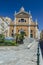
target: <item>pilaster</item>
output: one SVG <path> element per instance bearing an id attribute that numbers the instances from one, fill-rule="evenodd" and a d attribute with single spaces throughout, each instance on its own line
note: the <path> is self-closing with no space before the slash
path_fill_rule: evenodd
<path id="1" fill-rule="evenodd" d="M 9 38 L 10 29 L 9 25 L 8 28 L 8 36 Z"/>
<path id="2" fill-rule="evenodd" d="M 37 20 L 36 18 L 36 38 L 38 38 L 38 31 L 37 24 L 38 26 Z"/>
<path id="3" fill-rule="evenodd" d="M 14 25 L 14 35 L 16 32 L 16 18 L 15 16 Z"/>
<path id="4" fill-rule="evenodd" d="M 30 23 L 31 25 L 30 21 L 31 22 L 29 17 L 29 39 L 30 37 Z"/>
<path id="5" fill-rule="evenodd" d="M 16 32 L 16 12 L 15 10 L 15 15 L 14 26 L 14 35 Z"/>

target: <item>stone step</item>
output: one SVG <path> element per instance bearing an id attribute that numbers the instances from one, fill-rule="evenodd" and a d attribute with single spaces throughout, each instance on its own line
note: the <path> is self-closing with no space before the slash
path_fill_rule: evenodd
<path id="1" fill-rule="evenodd" d="M 30 38 L 25 38 L 24 41 L 24 43 L 31 43 L 36 39 Z"/>

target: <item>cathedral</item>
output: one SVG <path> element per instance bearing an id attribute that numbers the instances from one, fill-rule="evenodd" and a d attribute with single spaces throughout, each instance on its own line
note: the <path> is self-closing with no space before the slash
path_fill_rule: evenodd
<path id="1" fill-rule="evenodd" d="M 26 35 L 26 37 L 33 38 L 38 38 L 38 25 L 37 20 L 35 21 L 33 21 L 31 13 L 26 11 L 25 10 L 22 6 L 20 10 L 18 11 L 20 12 L 16 12 L 16 10 L 14 14 L 14 18 L 13 22 L 10 18 L 6 17 L 0 17 L 0 22 L 3 21 L 4 22 L 4 26 L 6 26 L 4 29 L 3 34 L 4 32 L 5 37 L 12 37 L 16 34 L 19 34 L 24 31 Z M 1 21 L 1 19 L 2 19 L 2 20 Z M 0 28 L 0 30 L 1 30 L 1 29 Z"/>

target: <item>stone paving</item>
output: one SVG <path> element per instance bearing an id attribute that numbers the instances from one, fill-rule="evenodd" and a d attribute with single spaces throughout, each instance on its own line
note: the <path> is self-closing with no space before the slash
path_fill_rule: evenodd
<path id="1" fill-rule="evenodd" d="M 4 47 L 0 47 L 0 65 L 37 65 L 37 43 L 39 42 L 34 41 L 30 49 L 27 48 L 27 45 L 30 44 L 29 42 L 22 44 L 16 47 L 17 46 L 10 46 Z M 25 40 L 26 40 L 26 39 L 25 38 Z"/>

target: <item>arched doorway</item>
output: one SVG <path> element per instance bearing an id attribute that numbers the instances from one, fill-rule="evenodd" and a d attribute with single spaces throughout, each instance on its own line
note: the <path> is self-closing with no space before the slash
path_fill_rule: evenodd
<path id="1" fill-rule="evenodd" d="M 11 36 L 14 37 L 14 30 L 12 30 L 12 32 Z"/>
<path id="2" fill-rule="evenodd" d="M 25 36 L 26 34 L 24 30 L 22 29 L 20 29 L 19 32 L 19 34 L 21 34 Z"/>
<path id="3" fill-rule="evenodd" d="M 30 34 L 30 38 L 33 38 L 33 34 Z"/>

